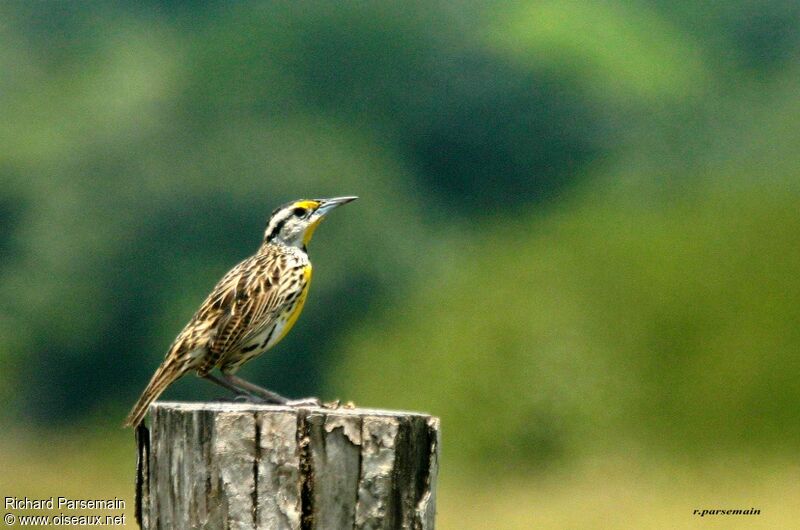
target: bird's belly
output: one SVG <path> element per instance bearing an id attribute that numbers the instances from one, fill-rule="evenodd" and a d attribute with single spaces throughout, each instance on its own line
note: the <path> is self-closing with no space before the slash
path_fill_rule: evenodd
<path id="1" fill-rule="evenodd" d="M 246 342 L 240 349 L 241 353 L 251 356 L 258 355 L 270 347 L 273 340 L 273 336 L 279 332 L 278 325 L 278 321 L 274 324 L 269 326 Z"/>
<path id="2" fill-rule="evenodd" d="M 261 335 L 261 341 L 259 344 L 263 351 L 269 349 L 279 342 L 288 332 L 296 319 L 293 312 L 281 315 L 276 321 L 270 333 Z"/>
<path id="3" fill-rule="evenodd" d="M 219 365 L 223 372 L 231 374 L 235 373 L 243 364 L 267 350 L 272 335 L 276 332 L 274 324 L 266 328 L 258 334 L 252 337 L 235 352 L 224 356 Z"/>
<path id="4" fill-rule="evenodd" d="M 255 335 L 240 348 L 240 352 L 249 359 L 269 349 L 280 341 L 290 330 L 299 315 L 300 309 L 302 309 L 302 303 L 298 303 L 293 311 L 287 312 L 277 318 L 275 322 L 256 335 Z"/>
<path id="5" fill-rule="evenodd" d="M 228 356 L 221 364 L 221 368 L 227 373 L 233 373 L 238 370 L 240 366 L 269 349 L 282 339 L 288 332 L 293 322 L 290 314 L 285 314 L 277 319 L 275 323 L 250 339 L 239 349 L 237 354 Z"/>

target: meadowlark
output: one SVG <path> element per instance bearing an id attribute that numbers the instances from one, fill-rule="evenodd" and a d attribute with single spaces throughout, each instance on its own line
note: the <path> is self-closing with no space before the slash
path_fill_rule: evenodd
<path id="1" fill-rule="evenodd" d="M 268 350 L 285 337 L 300 315 L 306 299 L 312 274 L 312 268 L 307 251 L 307 246 L 315 230 L 326 215 L 339 206 L 352 201 L 358 197 L 340 197 L 336 198 L 293 201 L 276 209 L 272 214 L 266 229 L 263 242 L 256 253 L 239 263 L 222 278 L 169 348 L 165 358 L 125 421 L 125 426 L 137 426 L 144 417 L 150 404 L 175 380 L 193 369 L 199 375 L 247 399 L 269 403 L 288 404 L 293 403 L 282 396 L 236 376 L 236 372 L 244 363 Z M 217 367 L 222 376 L 211 373 Z"/>

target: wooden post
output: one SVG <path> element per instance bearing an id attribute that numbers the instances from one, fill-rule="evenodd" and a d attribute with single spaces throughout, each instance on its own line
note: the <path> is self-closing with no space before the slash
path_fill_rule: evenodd
<path id="1" fill-rule="evenodd" d="M 187 528 L 238 529 L 405 529 L 421 530 L 434 529 L 435 491 L 439 450 L 439 418 L 416 413 L 366 409 L 297 408 L 256 404 L 159 402 L 150 406 L 150 419 L 137 428 L 138 461 L 137 470 L 137 519 L 143 529 L 182 529 Z"/>

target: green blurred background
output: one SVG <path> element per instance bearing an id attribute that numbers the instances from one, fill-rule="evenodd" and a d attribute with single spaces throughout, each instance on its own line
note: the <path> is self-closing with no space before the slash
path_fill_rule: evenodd
<path id="1" fill-rule="evenodd" d="M 356 194 L 363 199 L 333 215 L 311 244 L 315 281 L 303 318 L 281 346 L 246 367 L 242 375 L 289 395 L 351 400 L 360 405 L 424 410 L 442 417 L 444 436 L 439 506 L 440 528 L 568 528 L 795 527 L 800 517 L 800 407 L 800 5 L 796 1 L 468 2 L 148 2 L 5 2 L 0 5 L 0 388 L 0 496 L 119 495 L 133 511 L 134 436 L 119 425 L 175 336 L 219 277 L 258 246 L 269 212 L 293 198 Z M 221 393 L 189 376 L 166 391 L 167 399 L 208 399 Z M 694 508 L 761 508 L 761 516 L 699 520 Z"/>

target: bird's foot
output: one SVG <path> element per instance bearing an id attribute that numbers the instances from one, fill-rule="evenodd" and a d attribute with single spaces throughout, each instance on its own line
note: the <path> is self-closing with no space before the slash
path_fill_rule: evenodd
<path id="1" fill-rule="evenodd" d="M 225 396 L 214 399 L 213 402 L 226 403 L 241 403 L 264 404 L 268 404 L 272 402 L 257 396 L 254 396 L 246 394 L 237 394 L 232 396 Z"/>
<path id="2" fill-rule="evenodd" d="M 297 407 L 322 407 L 323 405 L 320 399 L 315 397 L 309 397 L 295 400 L 288 400 L 285 404 L 286 406 Z"/>
<path id="3" fill-rule="evenodd" d="M 262 404 L 275 404 L 271 401 L 261 397 L 248 394 L 237 394 L 232 400 L 237 403 Z"/>
<path id="4" fill-rule="evenodd" d="M 279 402 L 263 397 L 243 393 L 232 396 L 227 396 L 216 398 L 213 402 L 230 403 L 267 404 L 273 405 L 295 407 L 299 408 L 306 407 L 316 407 L 334 410 L 341 408 L 350 409 L 354 408 L 354 404 L 350 402 L 343 404 L 338 400 L 323 402 L 318 397 L 310 397 L 293 400 L 288 400 L 285 402 Z"/>

